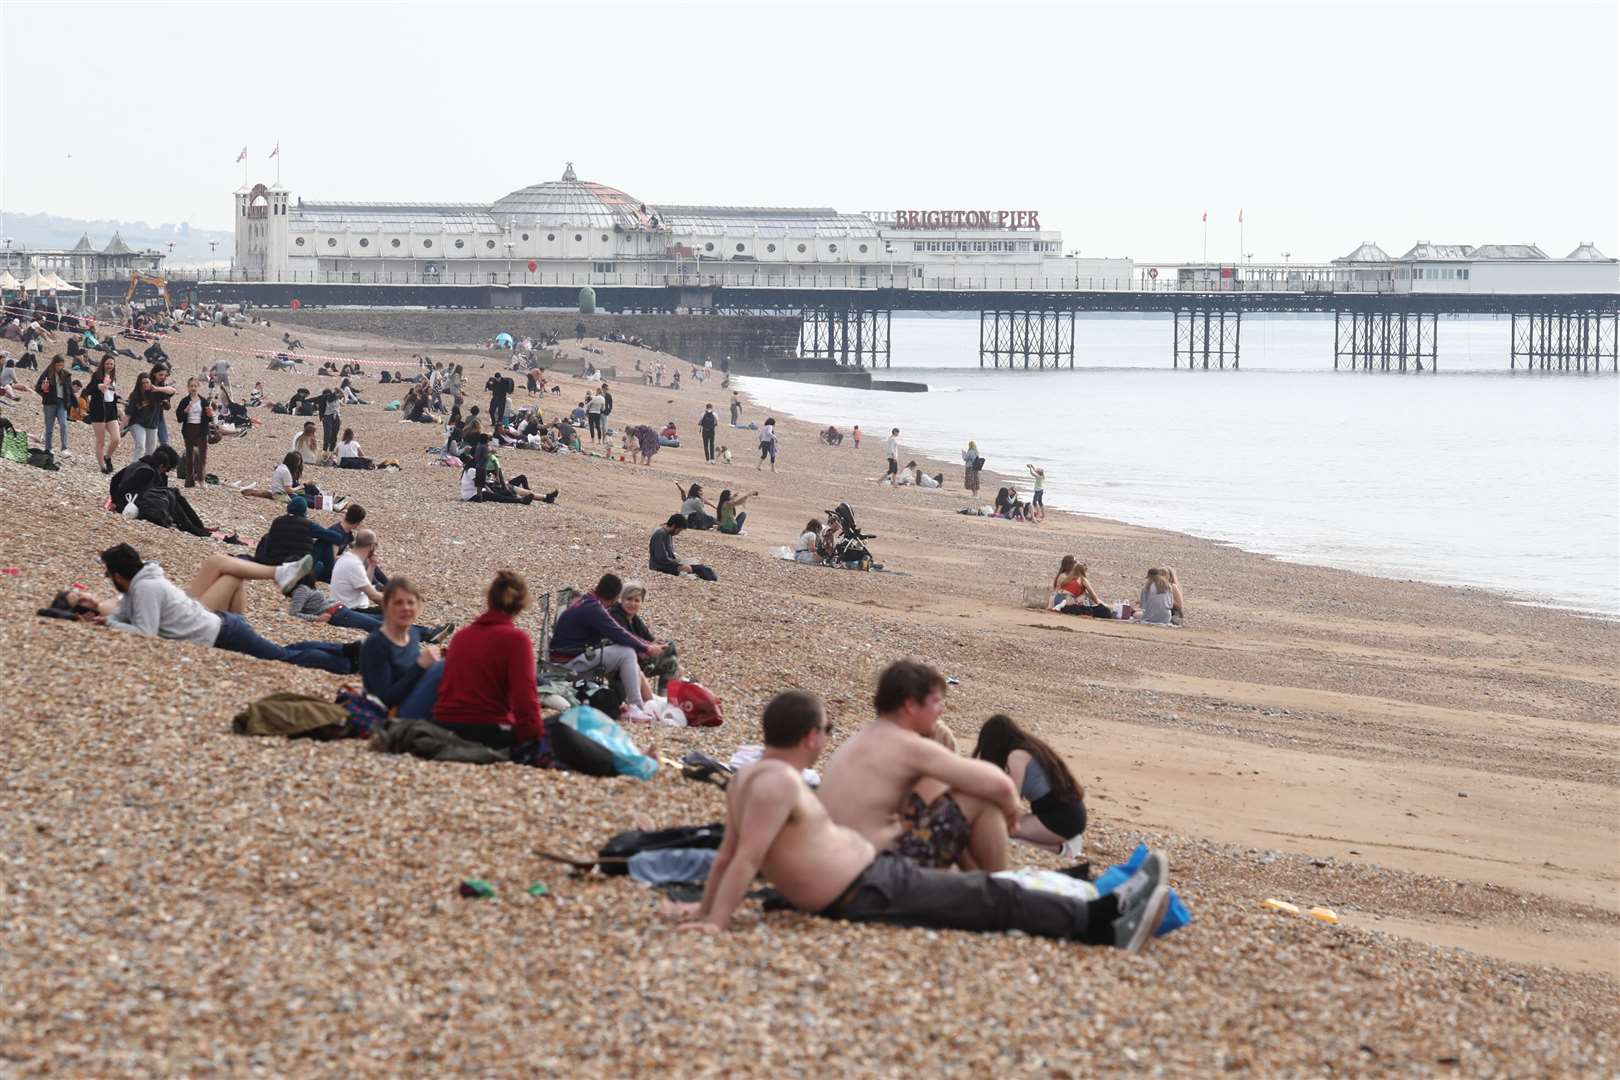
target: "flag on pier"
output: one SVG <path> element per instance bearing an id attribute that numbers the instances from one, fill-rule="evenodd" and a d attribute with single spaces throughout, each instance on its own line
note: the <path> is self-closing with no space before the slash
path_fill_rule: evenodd
<path id="1" fill-rule="evenodd" d="M 1204 210 L 1202 217 L 1202 221 L 1207 223 L 1207 210 Z"/>
<path id="2" fill-rule="evenodd" d="M 277 158 L 279 154 L 279 140 L 277 140 L 275 147 L 269 157 L 271 159 Z"/>
<path id="3" fill-rule="evenodd" d="M 238 163 L 245 161 L 248 152 L 248 148 L 245 144 L 236 161 Z"/>
<path id="4" fill-rule="evenodd" d="M 1243 211 L 1241 207 L 1238 216 L 1238 223 L 1241 224 L 1243 223 Z"/>

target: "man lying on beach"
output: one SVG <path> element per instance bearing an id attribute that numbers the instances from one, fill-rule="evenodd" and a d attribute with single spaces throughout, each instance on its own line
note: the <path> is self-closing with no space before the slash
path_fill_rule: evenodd
<path id="1" fill-rule="evenodd" d="M 340 674 L 354 673 L 358 661 L 360 641 L 342 645 L 313 641 L 279 645 L 260 637 L 242 615 L 244 582 L 272 578 L 283 592 L 288 594 L 313 566 L 310 558 L 274 568 L 218 554 L 209 557 L 185 592 L 168 580 L 158 562 L 145 562 L 129 544 L 120 544 L 101 552 L 105 573 L 121 597 L 109 602 L 78 590 L 70 590 L 66 598 L 71 610 L 94 606 L 94 613 L 81 614 L 81 620 L 121 630 L 226 650 Z"/>
<path id="2" fill-rule="evenodd" d="M 890 665 L 880 676 L 874 699 L 877 719 L 842 745 L 829 761 L 818 793 L 836 823 L 856 830 L 880 849 L 890 848 L 925 867 L 996 871 L 1006 868 L 1009 829 L 1016 827 L 1022 810 L 1018 794 L 1007 774 L 985 763 L 959 757 L 934 738 L 944 706 L 945 679 L 930 666 L 906 658 Z"/>
<path id="3" fill-rule="evenodd" d="M 762 720 L 765 750 L 758 761 L 745 767 L 728 783 L 725 833 L 700 903 L 668 905 L 668 914 L 692 920 L 683 928 L 711 932 L 725 929 L 758 873 L 800 910 L 836 919 L 974 931 L 1009 931 L 1139 951 L 1150 942 L 1169 906 L 1168 861 L 1162 853 L 1152 852 L 1139 871 L 1106 896 L 1089 902 L 1024 887 L 984 872 L 962 873 L 926 869 L 891 851 L 879 851 L 858 831 L 835 823 L 801 776 L 821 755 L 833 730 L 818 696 L 798 690 L 781 693 L 767 705 Z"/>

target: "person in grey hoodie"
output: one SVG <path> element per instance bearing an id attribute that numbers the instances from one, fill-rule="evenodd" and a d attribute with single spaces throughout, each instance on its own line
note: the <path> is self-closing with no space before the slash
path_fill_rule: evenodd
<path id="1" fill-rule="evenodd" d="M 243 653 L 250 656 L 324 670 L 336 674 L 352 674 L 357 668 L 359 641 L 343 645 L 313 641 L 280 646 L 261 637 L 241 615 L 231 610 L 215 611 L 170 582 L 157 562 L 144 562 L 132 545 L 119 544 L 100 553 L 105 573 L 121 597 L 115 601 L 103 601 L 83 592 L 70 593 L 69 602 L 90 601 L 98 612 L 79 616 L 85 621 L 123 631 Z M 269 571 L 285 594 L 309 573 L 313 561 L 306 557 L 300 562 L 259 569 Z M 203 590 L 203 599 L 222 596 L 228 583 L 234 601 L 243 579 L 219 572 L 208 589 Z"/>

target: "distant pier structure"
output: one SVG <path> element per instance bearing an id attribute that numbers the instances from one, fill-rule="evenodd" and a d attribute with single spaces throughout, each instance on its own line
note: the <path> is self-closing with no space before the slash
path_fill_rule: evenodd
<path id="1" fill-rule="evenodd" d="M 797 362 L 825 369 L 890 367 L 891 316 L 896 312 L 979 313 L 981 366 L 1011 371 L 1083 368 L 1075 333 L 1077 315 L 1114 312 L 1169 314 L 1171 366 L 1192 371 L 1241 370 L 1244 315 L 1311 311 L 1334 316 L 1333 366 L 1351 372 L 1432 373 L 1443 362 L 1442 317 L 1485 313 L 1512 319 L 1507 369 L 1539 372 L 1615 372 L 1620 263 L 1586 242 L 1560 259 L 1525 243 L 1452 244 L 1419 242 L 1395 258 L 1371 241 L 1328 263 L 1255 263 L 1249 254 L 1232 263 L 1154 263 L 1077 251 L 1040 211 L 1012 201 L 980 207 L 842 211 L 832 208 L 670 204 L 634 197 L 619 188 L 581 178 L 570 162 L 560 175 L 479 203 L 304 200 L 277 183 L 245 185 L 233 193 L 237 241 L 230 271 L 167 275 L 179 297 L 276 305 L 573 309 L 587 285 L 603 313 L 670 312 L 787 316 L 801 320 Z"/>

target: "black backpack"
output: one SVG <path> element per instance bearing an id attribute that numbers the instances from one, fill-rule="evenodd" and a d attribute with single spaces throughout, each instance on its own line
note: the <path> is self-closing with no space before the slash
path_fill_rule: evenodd
<path id="1" fill-rule="evenodd" d="M 599 850 L 598 855 L 604 860 L 624 860 L 620 861 L 604 861 L 599 868 L 607 875 L 628 875 L 628 858 L 638 852 L 673 849 L 718 849 L 723 841 L 724 825 L 721 821 L 701 826 L 679 826 L 656 830 L 629 830 L 615 835 Z"/>
<path id="2" fill-rule="evenodd" d="M 153 486 L 147 489 L 137 496 L 136 502 L 138 519 L 166 528 L 174 528 L 171 498 L 172 493 L 169 488 Z"/>

